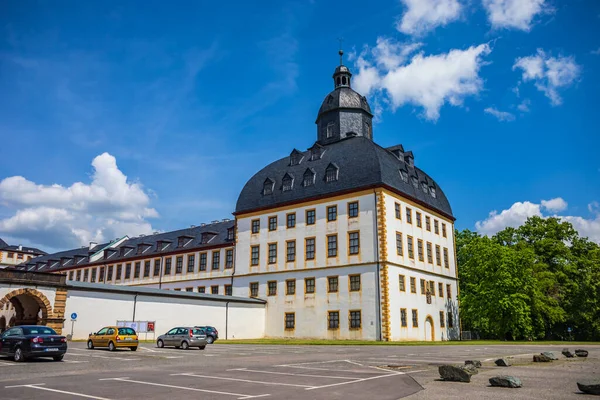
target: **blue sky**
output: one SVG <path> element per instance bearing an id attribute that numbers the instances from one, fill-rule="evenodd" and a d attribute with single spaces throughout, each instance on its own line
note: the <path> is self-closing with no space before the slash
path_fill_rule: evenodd
<path id="1" fill-rule="evenodd" d="M 385 147 L 401 143 L 415 154 L 415 163 L 436 179 L 451 201 L 459 229 L 468 228 L 488 233 L 519 224 L 529 215 L 560 215 L 573 222 L 582 233 L 600 242 L 600 172 L 598 110 L 600 55 L 600 5 L 597 1 L 519 0 L 468 0 L 292 1 L 234 2 L 160 1 L 54 2 L 10 0 L 0 4 L 0 133 L 4 149 L 0 162 L 0 234 L 6 241 L 57 249 L 144 232 L 175 229 L 230 216 L 242 185 L 258 169 L 298 148 L 306 149 L 316 140 L 315 118 L 322 99 L 333 87 L 331 75 L 338 62 L 338 37 L 344 37 L 345 62 L 354 72 L 354 88 L 366 93 L 379 121 L 374 127 L 374 140 Z"/>

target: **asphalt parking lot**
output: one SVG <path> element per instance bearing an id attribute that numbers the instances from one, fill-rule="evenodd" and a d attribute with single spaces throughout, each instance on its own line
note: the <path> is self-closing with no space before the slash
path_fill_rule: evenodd
<path id="1" fill-rule="evenodd" d="M 137 352 L 122 350 L 111 352 L 99 349 L 87 350 L 84 343 L 71 343 L 63 362 L 37 360 L 18 364 L 6 359 L 0 359 L 0 398 L 5 399 L 140 399 L 187 399 L 191 397 L 212 400 L 267 398 L 274 399 L 380 399 L 468 398 L 472 397 L 561 399 L 578 398 L 575 379 L 600 375 L 600 346 L 587 346 L 591 356 L 587 359 L 557 361 L 549 365 L 528 365 L 532 354 L 550 350 L 559 354 L 563 346 L 347 346 L 209 345 L 206 350 L 157 349 L 153 344 L 142 344 Z M 437 365 L 447 363 L 462 363 L 467 359 L 487 360 L 480 373 L 468 384 L 438 381 Z M 507 373 L 520 376 L 524 384 L 522 389 L 489 388 L 486 381 L 490 376 Z M 493 359 L 501 356 L 512 356 L 517 366 L 503 369 L 493 366 Z"/>

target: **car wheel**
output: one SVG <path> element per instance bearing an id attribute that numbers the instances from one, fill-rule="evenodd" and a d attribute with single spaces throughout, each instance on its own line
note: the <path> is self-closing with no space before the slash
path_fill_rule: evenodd
<path id="1" fill-rule="evenodd" d="M 131 351 L 137 351 L 137 347 L 131 347 L 131 349 L 130 347 Z"/>
<path id="2" fill-rule="evenodd" d="M 208 344 L 212 344 L 214 342 L 214 338 L 212 336 L 208 336 L 207 339 L 206 338 Z"/>
<path id="3" fill-rule="evenodd" d="M 92 340 L 88 340 L 87 344 L 87 348 L 90 349 L 94 349 L 94 345 Z"/>
<path id="4" fill-rule="evenodd" d="M 206 345 L 202 346 L 199 346 L 200 351 L 201 350 L 205 350 L 206 346 Z"/>
<path id="5" fill-rule="evenodd" d="M 20 347 L 15 348 L 15 352 L 13 358 L 15 362 L 24 362 L 25 360 L 25 358 L 22 351 Z"/>
<path id="6" fill-rule="evenodd" d="M 115 344 L 111 341 L 108 346 L 109 351 L 115 351 L 116 349 L 116 348 Z"/>
<path id="7" fill-rule="evenodd" d="M 164 346 L 164 342 L 162 340 L 158 340 L 157 343 L 157 347 L 159 348 L 163 348 Z"/>
<path id="8" fill-rule="evenodd" d="M 53 359 L 55 361 L 62 361 L 64 357 L 64 355 L 60 355 L 58 356 L 54 356 Z"/>
<path id="9" fill-rule="evenodd" d="M 189 349 L 189 345 L 188 342 L 184 341 L 181 344 L 181 346 L 183 350 L 187 350 Z"/>

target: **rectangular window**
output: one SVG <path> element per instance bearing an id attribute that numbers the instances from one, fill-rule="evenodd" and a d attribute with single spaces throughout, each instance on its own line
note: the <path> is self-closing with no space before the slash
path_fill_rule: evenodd
<path id="1" fill-rule="evenodd" d="M 311 225 L 315 224 L 316 215 L 316 211 L 314 209 L 312 210 L 307 210 L 306 213 L 306 225 Z"/>
<path id="2" fill-rule="evenodd" d="M 305 278 L 305 293 L 309 294 L 310 293 L 315 293 L 315 278 Z"/>
<path id="3" fill-rule="evenodd" d="M 329 235 L 328 234 L 327 239 L 328 257 L 336 257 L 337 255 L 337 235 Z"/>
<path id="4" fill-rule="evenodd" d="M 416 212 L 416 223 L 417 227 L 421 228 L 422 226 L 422 221 L 421 216 L 422 216 L 420 212 Z"/>
<path id="5" fill-rule="evenodd" d="M 423 241 L 420 239 L 418 239 L 417 242 L 418 257 L 419 261 L 424 261 Z"/>
<path id="6" fill-rule="evenodd" d="M 144 264 L 144 277 L 148 277 L 150 276 L 151 262 L 150 260 L 146 260 Z"/>
<path id="7" fill-rule="evenodd" d="M 140 262 L 136 262 L 135 264 L 134 273 L 134 278 L 138 278 L 140 277 L 141 269 L 141 264 Z"/>
<path id="8" fill-rule="evenodd" d="M 411 236 L 407 236 L 407 240 L 408 256 L 410 259 L 414 259 L 414 254 L 413 241 L 413 237 Z"/>
<path id="9" fill-rule="evenodd" d="M 251 282 L 250 285 L 250 297 L 257 297 L 258 295 L 259 287 L 259 283 L 257 282 Z"/>
<path id="10" fill-rule="evenodd" d="M 440 325 L 441 328 L 445 328 L 445 318 L 444 311 L 439 311 Z"/>
<path id="11" fill-rule="evenodd" d="M 96 268 L 93 268 L 91 271 L 91 281 L 89 282 L 95 282 L 96 280 L 96 276 L 97 272 Z"/>
<path id="12" fill-rule="evenodd" d="M 420 282 L 420 290 L 422 295 L 425 295 L 426 293 L 426 283 L 425 279 L 421 279 Z"/>
<path id="13" fill-rule="evenodd" d="M 329 293 L 333 293 L 338 292 L 338 277 L 336 276 L 332 277 L 328 277 L 328 291 Z"/>
<path id="14" fill-rule="evenodd" d="M 403 275 L 399 275 L 399 290 L 403 292 L 405 292 L 405 276 Z"/>
<path id="15" fill-rule="evenodd" d="M 359 275 L 349 275 L 350 289 L 350 291 L 360 291 L 361 287 L 361 276 Z"/>
<path id="16" fill-rule="evenodd" d="M 440 224 L 442 225 L 442 236 L 446 238 L 447 236 L 446 228 L 446 224 L 444 223 Z"/>
<path id="17" fill-rule="evenodd" d="M 195 266 L 195 255 L 193 254 L 189 255 L 188 254 L 187 267 L 187 272 L 192 273 L 194 272 Z"/>
<path id="18" fill-rule="evenodd" d="M 81 279 L 81 270 L 77 270 L 76 275 L 76 281 L 80 281 Z"/>
<path id="19" fill-rule="evenodd" d="M 406 221 L 407 223 L 412 224 L 412 212 L 411 208 L 406 207 Z"/>
<path id="20" fill-rule="evenodd" d="M 439 297 L 443 297 L 444 296 L 443 291 L 443 283 L 439 282 L 441 283 L 438 283 L 438 295 Z"/>
<path id="21" fill-rule="evenodd" d="M 453 328 L 454 325 L 453 314 L 452 312 L 448 312 L 447 315 L 447 322 L 448 328 Z"/>
<path id="22" fill-rule="evenodd" d="M 411 293 L 416 293 L 416 278 L 414 277 L 410 277 L 410 283 Z"/>
<path id="23" fill-rule="evenodd" d="M 68 279 L 71 281 L 73 281 L 74 275 L 74 271 L 70 271 L 68 276 L 70 277 Z"/>
<path id="24" fill-rule="evenodd" d="M 434 230 L 435 234 L 438 234 L 439 236 L 439 224 L 438 220 L 434 219 Z"/>
<path id="25" fill-rule="evenodd" d="M 295 295 L 296 281 L 293 279 L 289 279 L 291 280 L 286 280 L 286 295 Z"/>
<path id="26" fill-rule="evenodd" d="M 172 259 L 173 258 L 169 257 L 165 259 L 165 270 L 164 274 L 166 275 L 170 275 L 171 273 Z"/>
<path id="27" fill-rule="evenodd" d="M 182 273 L 183 262 L 183 258 L 182 256 L 178 256 L 177 258 L 176 256 L 176 274 L 178 274 Z"/>
<path id="28" fill-rule="evenodd" d="M 109 267 L 108 265 L 107 276 L 107 281 L 112 281 L 113 279 L 113 267 L 111 264 Z"/>
<path id="29" fill-rule="evenodd" d="M 260 249 L 259 245 L 255 245 L 257 246 L 251 246 L 251 264 L 252 266 L 256 266 L 259 265 L 259 249 Z"/>
<path id="30" fill-rule="evenodd" d="M 198 289 L 198 293 L 205 293 L 206 289 L 205 286 L 199 286 Z"/>
<path id="31" fill-rule="evenodd" d="M 256 219 L 251 221 L 251 232 L 254 234 L 259 233 L 260 229 L 260 219 Z"/>
<path id="32" fill-rule="evenodd" d="M 219 293 L 219 287 L 218 285 L 214 285 L 212 286 L 211 287 L 211 294 L 218 295 Z"/>
<path id="33" fill-rule="evenodd" d="M 99 282 L 104 282 L 105 272 L 105 268 L 103 265 L 101 268 L 100 266 L 99 278 Z"/>
<path id="34" fill-rule="evenodd" d="M 277 243 L 270 243 L 272 244 L 268 244 L 268 263 L 271 264 L 275 264 L 277 261 Z"/>
<path id="35" fill-rule="evenodd" d="M 446 296 L 448 300 L 449 298 L 449 301 L 452 297 L 451 286 L 452 285 L 448 284 L 446 286 Z"/>
<path id="36" fill-rule="evenodd" d="M 269 226 L 268 224 L 269 231 L 275 231 L 277 228 L 277 216 L 271 216 L 273 217 L 269 217 L 268 222 L 269 220 Z"/>
<path id="37" fill-rule="evenodd" d="M 429 284 L 429 290 L 432 296 L 435 296 L 435 283 L 434 281 L 430 281 Z"/>
<path id="38" fill-rule="evenodd" d="M 428 242 L 427 242 L 426 246 L 427 256 L 427 262 L 431 264 L 433 264 L 432 243 Z"/>
<path id="39" fill-rule="evenodd" d="M 445 268 L 449 268 L 449 262 L 448 249 L 446 248 L 443 249 L 444 264 Z"/>
<path id="40" fill-rule="evenodd" d="M 226 252 L 226 263 L 225 268 L 232 268 L 233 266 L 233 249 L 227 249 Z"/>
<path id="41" fill-rule="evenodd" d="M 360 310 L 356 310 L 354 311 L 350 311 L 349 314 L 350 325 L 350 329 L 357 329 L 361 328 L 361 312 Z"/>
<path id="42" fill-rule="evenodd" d="M 176 288 L 172 289 L 175 291 L 181 291 L 181 288 Z M 169 290 L 168 288 L 167 290 Z"/>
<path id="43" fill-rule="evenodd" d="M 89 275 L 89 271 L 88 269 L 84 269 L 84 274 L 83 281 L 86 282 L 88 281 Z"/>
<path id="44" fill-rule="evenodd" d="M 403 307 L 400 311 L 401 317 L 401 327 L 407 327 L 407 310 L 404 308 Z"/>
<path id="45" fill-rule="evenodd" d="M 412 309 L 412 326 L 414 327 L 418 327 L 418 310 L 416 309 Z"/>
<path id="46" fill-rule="evenodd" d="M 185 291 L 188 292 L 193 292 L 193 287 L 189 287 L 185 288 Z"/>
<path id="47" fill-rule="evenodd" d="M 403 256 L 403 242 L 402 233 L 398 232 L 396 232 L 396 240 L 397 254 L 401 256 Z"/>
<path id="48" fill-rule="evenodd" d="M 350 255 L 359 254 L 360 250 L 360 245 L 359 232 L 351 232 L 347 235 L 349 235 L 349 253 Z"/>
<path id="49" fill-rule="evenodd" d="M 118 264 L 116 268 L 116 280 L 121 280 L 122 278 L 122 264 Z"/>
<path id="50" fill-rule="evenodd" d="M 396 219 L 401 219 L 401 207 L 399 203 L 395 203 L 395 215 Z"/>
<path id="51" fill-rule="evenodd" d="M 206 271 L 207 267 L 207 253 L 200 253 L 199 270 L 202 271 Z"/>
<path id="52" fill-rule="evenodd" d="M 296 214 L 294 213 L 289 213 L 291 214 L 287 214 L 286 221 L 286 227 L 289 228 L 294 228 L 296 224 Z"/>
<path id="53" fill-rule="evenodd" d="M 160 274 L 161 264 L 161 260 L 159 259 L 155 259 L 154 263 L 154 267 L 153 276 L 159 276 Z"/>
<path id="54" fill-rule="evenodd" d="M 440 246 L 438 245 L 435 246 L 436 258 L 436 264 L 439 266 L 441 266 L 441 261 Z"/>
<path id="55" fill-rule="evenodd" d="M 224 284 L 225 295 L 230 296 L 232 296 L 232 285 L 230 284 L 226 284 L 225 286 Z"/>
<path id="56" fill-rule="evenodd" d="M 332 330 L 339 329 L 339 311 L 329 311 L 328 314 L 328 329 Z"/>
<path id="57" fill-rule="evenodd" d="M 212 267 L 211 265 L 212 270 L 216 270 L 220 269 L 220 250 L 216 250 L 212 252 Z"/>
<path id="58" fill-rule="evenodd" d="M 296 247 L 296 240 L 286 241 L 286 258 L 287 262 L 291 262 L 295 261 Z"/>
<path id="59" fill-rule="evenodd" d="M 285 329 L 287 330 L 291 330 L 295 329 L 295 313 L 291 312 L 293 313 L 285 313 Z"/>
<path id="60" fill-rule="evenodd" d="M 429 216 L 426 216 L 425 219 L 425 226 L 427 231 L 431 231 L 431 220 Z"/>
<path id="61" fill-rule="evenodd" d="M 337 206 L 335 205 L 333 206 L 328 206 L 327 209 L 327 220 L 330 221 L 335 221 L 337 218 Z"/>
<path id="62" fill-rule="evenodd" d="M 351 218 L 358 217 L 359 209 L 359 203 L 357 200 L 356 202 L 352 202 L 348 203 L 348 217 Z"/>
<path id="63" fill-rule="evenodd" d="M 315 258 L 315 239 L 313 238 L 308 238 L 306 239 L 305 239 L 306 259 L 311 260 Z"/>
<path id="64" fill-rule="evenodd" d="M 277 281 L 268 281 L 268 293 L 267 291 L 268 296 L 275 296 L 277 293 Z"/>
<path id="65" fill-rule="evenodd" d="M 130 279 L 131 273 L 131 263 L 127 263 L 126 265 L 125 272 L 125 279 Z"/>

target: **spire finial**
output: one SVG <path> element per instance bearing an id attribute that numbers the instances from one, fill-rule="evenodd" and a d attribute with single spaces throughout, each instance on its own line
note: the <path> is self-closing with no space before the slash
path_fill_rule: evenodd
<path id="1" fill-rule="evenodd" d="M 343 65 L 343 55 L 344 53 L 342 48 L 343 46 L 343 38 L 338 38 L 340 44 L 338 53 L 340 57 L 340 65 Z"/>

